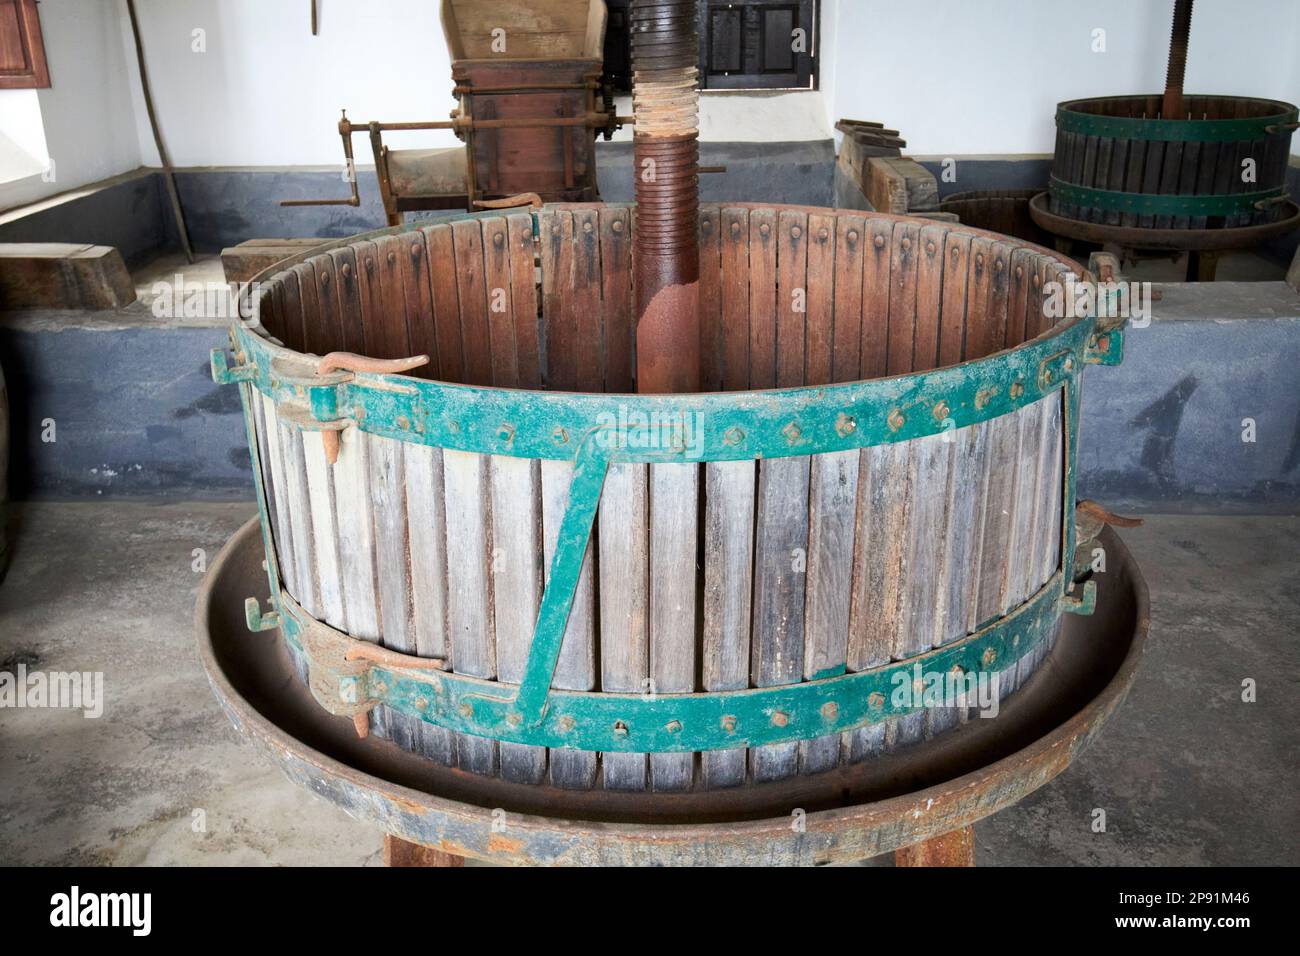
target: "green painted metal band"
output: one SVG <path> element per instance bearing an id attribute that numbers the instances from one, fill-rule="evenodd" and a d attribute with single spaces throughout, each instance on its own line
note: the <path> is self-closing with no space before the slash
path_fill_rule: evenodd
<path id="1" fill-rule="evenodd" d="M 1089 351 L 1096 320 L 1083 317 L 1017 348 L 943 369 L 831 386 L 687 395 L 629 395 L 552 392 L 457 385 L 393 375 L 337 373 L 316 378 L 309 361 L 266 340 L 242 323 L 235 325 L 237 366 L 231 367 L 213 357 L 216 381 L 248 381 L 272 399 L 289 425 L 307 429 L 337 429 L 354 425 L 364 432 L 401 441 L 475 453 L 573 461 L 588 442 L 594 455 L 608 461 L 652 463 L 747 460 L 829 453 L 918 438 L 987 421 L 1036 402 L 1074 376 L 1084 363 L 1102 361 Z M 1110 332 L 1117 349 L 1122 332 Z"/>
<path id="2" fill-rule="evenodd" d="M 1286 196 L 1285 186 L 1281 186 L 1249 193 L 1211 195 L 1157 194 L 1095 189 L 1067 183 L 1053 176 L 1050 180 L 1049 191 L 1055 201 L 1096 209 L 1142 214 L 1186 216 L 1214 216 L 1257 212 L 1256 203 Z"/>
<path id="3" fill-rule="evenodd" d="M 1273 105 L 1283 108 L 1275 114 L 1261 117 L 1245 118 L 1186 120 L 1115 116 L 1086 112 L 1077 108 L 1080 104 L 1091 101 L 1076 101 L 1058 105 L 1055 122 L 1059 131 L 1115 139 L 1180 142 L 1233 142 L 1263 139 L 1275 135 L 1290 136 L 1290 130 L 1281 128 L 1297 121 L 1297 107 L 1278 102 Z M 1145 100 L 1146 96 L 1126 98 Z"/>
<path id="4" fill-rule="evenodd" d="M 636 695 L 550 690 L 543 719 L 533 725 L 521 719 L 510 685 L 447 672 L 372 665 L 359 677 L 351 674 L 336 682 L 341 704 L 377 703 L 440 727 L 512 743 L 613 752 L 689 752 L 749 747 L 800 740 L 849 730 L 939 706 L 954 706 L 953 698 L 932 696 L 949 675 L 990 675 L 1012 664 L 1050 634 L 1061 614 L 1062 575 L 1058 572 L 1028 602 L 964 639 L 919 656 L 864 671 L 795 684 L 756 689 L 676 695 Z M 284 593 L 279 602 L 286 637 L 308 656 L 309 665 L 328 675 L 329 662 L 311 660 L 298 636 L 312 620 Z M 967 706 L 982 706 L 967 697 Z"/>

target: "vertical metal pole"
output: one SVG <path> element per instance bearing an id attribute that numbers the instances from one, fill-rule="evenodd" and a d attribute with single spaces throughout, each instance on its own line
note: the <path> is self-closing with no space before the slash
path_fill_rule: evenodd
<path id="1" fill-rule="evenodd" d="M 1184 114 L 1183 91 L 1193 0 L 1175 0 L 1175 6 L 1172 25 L 1167 68 L 1166 85 L 1162 106 L 1162 117 L 1166 119 L 1182 119 Z"/>
<path id="2" fill-rule="evenodd" d="M 630 15 L 634 113 L 636 118 L 634 142 L 636 211 L 634 256 L 637 321 L 637 385 L 640 392 L 693 392 L 699 390 L 698 241 L 698 49 L 695 0 L 633 0 Z"/>

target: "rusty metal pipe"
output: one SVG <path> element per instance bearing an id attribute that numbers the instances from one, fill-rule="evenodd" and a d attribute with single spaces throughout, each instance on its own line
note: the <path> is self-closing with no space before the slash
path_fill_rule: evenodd
<path id="1" fill-rule="evenodd" d="M 699 390 L 698 241 L 698 50 L 694 0 L 634 0 L 630 12 L 633 91 L 635 179 L 636 197 L 635 259 L 637 386 L 642 393 L 691 392 Z"/>

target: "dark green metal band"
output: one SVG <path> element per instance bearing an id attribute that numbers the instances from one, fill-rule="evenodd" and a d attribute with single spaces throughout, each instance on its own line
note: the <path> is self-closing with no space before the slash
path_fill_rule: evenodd
<path id="1" fill-rule="evenodd" d="M 1283 186 L 1248 193 L 1213 195 L 1150 194 L 1098 189 L 1066 183 L 1054 176 L 1050 178 L 1049 191 L 1056 201 L 1090 208 L 1139 214 L 1186 216 L 1215 216 L 1257 212 L 1257 203 L 1278 201 L 1287 195 Z"/>
<path id="2" fill-rule="evenodd" d="M 1077 106 L 1091 101 L 1076 101 L 1058 105 L 1055 122 L 1059 131 L 1089 136 L 1144 141 L 1197 142 L 1234 142 L 1261 139 L 1280 134 L 1291 134 L 1286 126 L 1297 121 L 1297 108 L 1281 102 L 1263 101 L 1280 108 L 1276 114 L 1251 118 L 1174 120 L 1104 115 L 1080 110 Z M 1143 100 L 1147 97 L 1131 97 Z"/>
<path id="3" fill-rule="evenodd" d="M 1062 575 L 1058 573 L 1021 607 L 961 640 L 917 657 L 858 672 L 777 687 L 679 695 L 637 695 L 551 690 L 543 719 L 535 725 L 521 718 L 513 686 L 443 671 L 402 669 L 379 665 L 331 673 L 331 661 L 308 658 L 314 693 L 334 692 L 340 712 L 379 704 L 446 729 L 512 743 L 613 752 L 682 752 L 717 750 L 787 742 L 831 734 L 955 703 L 952 697 L 939 694 L 940 680 L 949 691 L 948 675 L 990 675 L 1005 669 L 1048 637 L 1062 613 Z M 305 653 L 301 635 L 313 622 L 286 594 L 281 594 L 279 622 L 291 643 Z M 968 695 L 966 706 L 983 706 Z"/>

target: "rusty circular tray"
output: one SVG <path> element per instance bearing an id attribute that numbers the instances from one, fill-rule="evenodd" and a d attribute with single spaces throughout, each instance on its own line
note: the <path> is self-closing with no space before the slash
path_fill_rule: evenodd
<path id="1" fill-rule="evenodd" d="M 1300 227 L 1300 206 L 1290 201 L 1284 204 L 1282 217 L 1271 223 L 1216 229 L 1163 229 L 1113 225 L 1079 220 L 1055 214 L 1048 208 L 1048 194 L 1045 190 L 1034 196 L 1029 204 L 1030 216 L 1039 227 L 1064 238 L 1103 244 L 1113 243 L 1123 248 L 1177 251 L 1211 251 L 1244 248 L 1284 235 Z"/>
<path id="2" fill-rule="evenodd" d="M 957 829 L 1007 807 L 1059 775 L 1091 740 L 1126 696 L 1142 653 L 1149 624 L 1147 588 L 1130 554 L 1110 528 L 1098 539 L 1108 554 L 1108 571 L 1098 576 L 1097 611 L 1091 616 L 1065 615 L 1063 635 L 1036 674 L 1004 704 L 997 719 L 979 719 L 900 752 L 818 774 L 744 787 L 686 793 L 637 793 L 569 790 L 512 783 L 435 764 L 379 738 L 357 739 L 351 720 L 331 716 L 318 706 L 295 674 L 277 630 L 250 634 L 244 619 L 244 599 L 267 591 L 260 529 L 253 518 L 233 536 L 211 566 L 199 596 L 195 618 L 200 655 L 214 691 L 234 726 L 277 762 L 290 780 L 404 840 L 495 863 L 591 865 L 820 864 L 864 859 Z"/>

